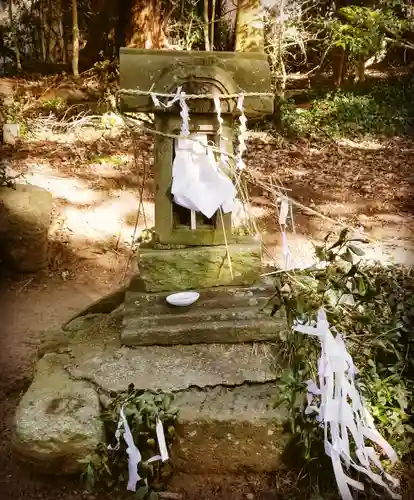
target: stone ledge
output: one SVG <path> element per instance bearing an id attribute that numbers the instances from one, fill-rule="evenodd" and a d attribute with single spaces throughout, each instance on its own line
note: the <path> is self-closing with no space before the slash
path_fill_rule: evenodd
<path id="1" fill-rule="evenodd" d="M 13 445 L 20 456 L 38 467 L 39 471 L 60 474 L 78 472 L 81 467 L 79 461 L 94 451 L 96 445 L 105 438 L 101 420 L 98 392 L 124 391 L 131 382 L 138 389 L 152 391 L 160 390 L 175 394 L 175 405 L 179 410 L 178 438 L 171 453 L 173 466 L 185 472 L 222 473 L 245 470 L 260 471 L 273 471 L 279 466 L 284 443 L 290 438 L 281 430 L 286 417 L 283 409 L 272 409 L 278 390 L 274 368 L 275 359 L 268 352 L 269 347 L 258 344 L 255 350 L 248 344 L 228 345 L 216 344 L 187 346 L 126 348 L 120 346 L 118 326 L 112 315 L 96 314 L 79 318 L 69 326 L 65 341 L 65 347 L 60 354 L 48 353 L 38 363 L 34 380 L 18 406 L 14 422 Z"/>
<path id="2" fill-rule="evenodd" d="M 184 472 L 201 473 L 226 473 L 251 471 L 262 472 L 270 472 L 275 470 L 281 465 L 281 455 L 291 436 L 283 431 L 283 425 L 287 418 L 287 413 L 282 409 L 274 409 L 273 405 L 277 395 L 278 389 L 276 384 L 268 383 L 264 384 L 245 384 L 236 388 L 217 387 L 209 388 L 204 391 L 190 390 L 176 394 L 175 404 L 180 410 L 180 423 L 178 427 L 179 438 L 172 451 L 172 459 L 174 467 Z"/>
<path id="3" fill-rule="evenodd" d="M 200 297 L 198 301 L 189 307 L 178 307 L 170 306 L 166 301 L 168 292 L 148 294 L 130 292 L 126 294 L 121 340 L 124 345 L 132 346 L 147 345 L 167 345 L 209 343 L 234 343 L 273 340 L 278 340 L 280 331 L 286 328 L 286 317 L 281 313 L 271 317 L 269 310 L 262 310 L 266 305 L 273 292 L 273 287 L 262 285 L 247 288 L 237 287 L 220 287 L 200 290 Z"/>

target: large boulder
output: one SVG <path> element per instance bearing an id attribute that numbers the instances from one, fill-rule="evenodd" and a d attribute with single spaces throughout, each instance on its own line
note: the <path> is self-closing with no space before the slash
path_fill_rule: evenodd
<path id="1" fill-rule="evenodd" d="M 105 441 L 104 426 L 100 418 L 100 406 L 98 394 L 89 382 L 71 379 L 65 369 L 57 361 L 59 356 L 55 354 L 47 354 L 38 362 L 34 381 L 20 402 L 15 415 L 13 434 L 13 447 L 20 457 L 36 466 L 41 470 L 51 473 L 65 474 L 78 472 L 84 469 L 85 465 L 79 462 L 93 452 L 98 444 Z"/>
<path id="2" fill-rule="evenodd" d="M 52 195 L 47 191 L 36 186 L 21 184 L 17 184 L 15 188 L 5 187 L 0 187 L 0 259 L 18 271 L 27 272 L 35 272 L 47 266 L 48 259 L 48 234 L 52 209 Z"/>

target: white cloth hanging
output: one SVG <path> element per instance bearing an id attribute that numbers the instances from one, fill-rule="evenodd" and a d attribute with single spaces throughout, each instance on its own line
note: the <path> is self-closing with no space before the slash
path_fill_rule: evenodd
<path id="1" fill-rule="evenodd" d="M 209 219 L 221 208 L 225 214 L 233 210 L 236 193 L 236 189 L 232 182 L 221 170 L 211 149 L 207 148 L 208 140 L 206 134 L 193 134 L 187 139 L 178 139 L 175 143 L 175 156 L 173 164 L 173 178 L 171 191 L 173 195 L 175 203 L 191 210 L 200 212 Z"/>

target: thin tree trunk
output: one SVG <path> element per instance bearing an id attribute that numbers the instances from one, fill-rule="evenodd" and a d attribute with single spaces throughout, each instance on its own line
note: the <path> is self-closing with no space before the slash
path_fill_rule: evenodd
<path id="1" fill-rule="evenodd" d="M 209 25 L 209 0 L 204 0 L 204 30 L 205 48 L 206 52 L 211 50 L 210 40 Z"/>
<path id="2" fill-rule="evenodd" d="M 64 35 L 63 20 L 62 21 L 63 13 L 62 4 L 62 0 L 58 0 L 56 8 L 57 13 L 56 15 L 57 19 L 58 33 L 58 43 L 60 51 L 61 59 L 62 63 L 66 65 L 66 55 Z"/>
<path id="3" fill-rule="evenodd" d="M 18 47 L 18 43 L 16 31 L 15 26 L 13 19 L 13 9 L 12 0 L 9 0 L 8 4 L 9 16 L 10 25 L 11 25 L 12 34 L 14 49 L 16 57 L 17 70 L 20 71 L 22 70 L 20 55 L 20 52 Z"/>
<path id="4" fill-rule="evenodd" d="M 43 62 L 46 62 L 46 47 L 45 30 L 44 9 L 44 1 L 40 0 L 39 5 L 39 9 L 40 31 L 40 38 L 41 46 L 42 58 Z"/>
<path id="5" fill-rule="evenodd" d="M 77 4 L 77 0 L 72 0 L 72 12 L 73 34 L 73 49 L 72 62 L 73 74 L 75 78 L 79 78 L 79 34 L 78 19 Z"/>
<path id="6" fill-rule="evenodd" d="M 216 0 L 212 0 L 212 8 L 211 25 L 210 23 L 211 28 L 210 33 L 211 31 L 210 38 L 211 50 L 214 50 L 214 45 L 216 21 Z"/>

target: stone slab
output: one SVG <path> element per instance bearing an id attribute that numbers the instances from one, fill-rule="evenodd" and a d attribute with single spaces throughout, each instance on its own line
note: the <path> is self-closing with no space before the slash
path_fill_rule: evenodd
<path id="1" fill-rule="evenodd" d="M 247 471 L 273 471 L 279 466 L 282 450 L 289 437 L 281 430 L 286 417 L 282 409 L 272 409 L 278 391 L 274 366 L 275 360 L 264 344 L 257 344 L 255 348 L 247 344 L 128 348 L 119 346 L 117 325 L 109 315 L 93 315 L 80 317 L 68 327 L 65 347 L 60 354 L 51 353 L 44 356 L 38 363 L 34 381 L 20 403 L 15 417 L 14 447 L 20 455 L 39 467 L 40 471 L 60 474 L 78 471 L 80 466 L 78 461 L 94 451 L 96 444 L 104 439 L 102 425 L 98 420 L 99 406 L 97 393 L 120 392 L 131 383 L 141 390 L 172 392 L 175 396 L 174 405 L 179 409 L 178 437 L 171 454 L 173 466 L 185 472 L 200 473 L 222 473 Z"/>
<path id="2" fill-rule="evenodd" d="M 126 293 L 121 339 L 122 343 L 129 346 L 148 345 L 167 345 L 209 343 L 232 343 L 274 340 L 278 338 L 280 331 L 286 328 L 286 320 L 284 314 L 280 313 L 272 317 L 266 305 L 273 292 L 273 288 L 266 286 L 256 286 L 252 287 L 220 287 L 200 290 L 200 299 L 189 307 L 177 307 L 169 305 L 166 299 L 168 292 L 147 294 L 132 292 Z"/>
<path id="3" fill-rule="evenodd" d="M 203 388 L 209 386 L 223 385 L 227 386 L 272 381 L 276 380 L 276 374 L 273 368 L 272 360 L 257 354 L 249 344 L 228 345 L 224 344 L 201 344 L 189 346 L 171 346 L 167 347 L 157 346 L 135 348 L 117 347 L 113 345 L 90 345 L 86 344 L 69 346 L 69 354 L 65 367 L 73 378 L 87 380 L 106 392 L 125 390 L 131 382 L 139 389 L 154 391 L 160 390 L 166 392 L 179 391 L 194 387 Z"/>
<path id="4" fill-rule="evenodd" d="M 266 54 L 258 52 L 220 52 L 151 50 L 130 48 L 120 48 L 120 88 L 128 90 L 139 88 L 141 90 L 165 93 L 175 92 L 178 86 L 188 81 L 214 82 L 215 86 L 220 93 L 269 93 L 271 89 L 271 81 L 270 70 Z M 244 108 L 245 114 L 250 116 L 272 114 L 274 106 L 272 95 L 247 96 L 244 101 Z M 159 112 L 159 108 L 155 108 L 150 95 L 146 94 L 137 94 L 129 95 L 121 94 L 121 106 L 125 111 Z M 237 114 L 237 99 L 228 100 L 222 103 L 222 114 L 230 113 Z M 213 106 L 211 111 L 215 113 Z"/>
<path id="5" fill-rule="evenodd" d="M 175 469 L 196 474 L 227 473 L 240 473 L 249 470 L 259 472 L 272 472 L 280 466 L 283 450 L 291 436 L 282 430 L 287 418 L 284 408 L 274 409 L 273 407 L 278 391 L 277 384 L 268 383 L 263 384 L 244 385 L 232 388 L 224 387 L 213 387 L 203 391 L 192 389 L 175 394 L 175 404 L 179 409 L 178 439 L 172 450 L 172 459 Z"/>
<path id="6" fill-rule="evenodd" d="M 47 354 L 38 362 L 34 380 L 20 402 L 15 415 L 12 445 L 14 449 L 22 458 L 43 470 L 52 473 L 75 473 L 84 469 L 84 465 L 80 464 L 78 460 L 83 460 L 99 443 L 105 439 L 103 423 L 100 418 L 100 407 L 98 395 L 92 385 L 84 381 L 76 381 L 72 380 L 59 362 L 62 357 L 54 354 Z"/>
<path id="7" fill-rule="evenodd" d="M 205 247 L 192 247 L 168 250 L 146 249 L 140 249 L 139 256 L 139 276 L 142 289 L 137 291 L 151 292 L 174 291 L 215 287 L 220 286 L 249 286 L 259 279 L 261 268 L 261 248 L 259 242 L 247 244 L 236 244 Z M 231 266 L 229 266 L 228 253 L 230 256 Z"/>

